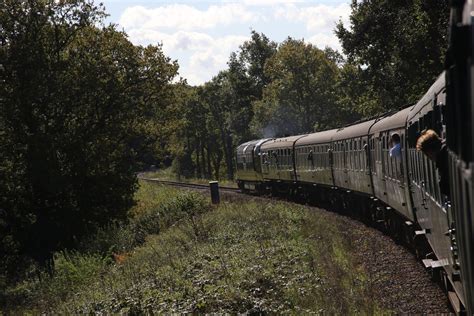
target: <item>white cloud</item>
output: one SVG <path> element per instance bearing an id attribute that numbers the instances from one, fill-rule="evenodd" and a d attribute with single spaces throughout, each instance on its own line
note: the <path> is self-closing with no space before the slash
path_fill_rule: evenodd
<path id="1" fill-rule="evenodd" d="M 119 21 L 122 26 L 126 28 L 131 28 L 164 29 L 162 28 L 184 30 L 207 29 L 213 28 L 219 25 L 229 25 L 233 23 L 242 23 L 255 22 L 259 20 L 260 16 L 254 12 L 249 11 L 245 6 L 238 4 L 212 5 L 205 10 L 200 10 L 192 6 L 183 4 L 172 4 L 151 9 L 140 6 L 128 7 L 123 13 Z"/>
<path id="2" fill-rule="evenodd" d="M 321 49 L 323 49 L 327 46 L 331 47 L 332 48 L 341 52 L 342 51 L 342 47 L 337 38 L 333 35 L 328 34 L 324 33 L 318 33 L 308 38 L 307 41 L 311 43 Z"/>
<path id="3" fill-rule="evenodd" d="M 332 31 L 336 23 L 341 19 L 345 25 L 347 24 L 351 10 L 349 4 L 340 4 L 336 6 L 321 5 L 306 7 L 308 6 L 299 7 L 293 4 L 289 4 L 284 6 L 281 6 L 275 9 L 274 13 L 275 19 L 285 19 L 292 22 L 301 22 L 305 24 L 308 31 L 328 32 Z"/>
<path id="4" fill-rule="evenodd" d="M 197 85 L 209 80 L 221 70 L 227 68 L 226 64 L 231 53 L 238 50 L 239 46 L 245 41 L 249 39 L 249 36 L 229 35 L 215 38 L 205 33 L 196 32 L 180 31 L 171 34 L 158 31 L 151 29 L 133 29 L 128 32 L 131 41 L 136 44 L 146 45 L 150 43 L 162 43 L 164 53 L 173 58 L 177 56 L 183 56 L 183 60 L 179 60 L 180 68 L 180 75 L 187 79 L 190 84 Z"/>
<path id="5" fill-rule="evenodd" d="M 244 0 L 242 1 L 245 5 L 250 6 L 276 6 L 274 5 L 289 3 L 289 1 L 287 0 Z M 293 0 L 292 3 L 302 3 L 305 1 L 303 0 Z"/>
<path id="6" fill-rule="evenodd" d="M 212 44 L 207 46 L 203 49 L 197 50 L 193 52 L 189 60 L 189 64 L 186 64 L 183 68 L 183 76 L 187 78 L 190 84 L 200 84 L 206 81 L 208 81 L 220 71 L 226 69 L 230 54 L 234 51 L 237 51 L 238 47 L 245 41 L 249 39 L 248 37 L 240 36 L 234 36 L 227 36 L 213 39 Z"/>
<path id="7" fill-rule="evenodd" d="M 146 45 L 150 43 L 154 44 L 162 42 L 165 50 L 171 51 L 184 50 L 182 51 L 199 49 L 204 46 L 212 45 L 213 39 L 210 35 L 204 33 L 183 31 L 179 31 L 171 34 L 152 29 L 140 28 L 128 30 L 131 41 L 136 44 Z"/>
<path id="8" fill-rule="evenodd" d="M 226 64 L 231 52 L 237 51 L 239 47 L 244 41 L 249 39 L 249 35 L 245 36 L 235 34 L 249 34 L 249 28 L 260 30 L 270 26 L 273 34 L 267 34 L 274 40 L 283 40 L 287 35 L 298 38 L 303 37 L 320 48 L 329 46 L 335 49 L 340 49 L 340 45 L 333 32 L 335 24 L 339 19 L 347 23 L 350 12 L 349 4 L 340 4 L 342 0 L 334 0 L 336 4 L 330 5 L 331 0 L 324 1 L 326 4 L 315 5 L 313 0 L 241 0 L 216 0 L 214 4 L 206 6 L 192 6 L 199 0 L 183 0 L 188 4 L 172 4 L 164 0 L 146 0 L 144 3 L 154 7 L 140 6 L 130 6 L 123 11 L 118 22 L 120 26 L 124 28 L 133 43 L 144 45 L 162 43 L 164 53 L 174 59 L 178 59 L 180 67 L 180 75 L 187 79 L 190 84 L 201 84 L 209 80 L 220 71 L 227 68 Z M 107 0 L 108 2 L 121 1 L 134 3 L 130 0 Z M 274 39 L 275 35 L 283 37 Z"/>

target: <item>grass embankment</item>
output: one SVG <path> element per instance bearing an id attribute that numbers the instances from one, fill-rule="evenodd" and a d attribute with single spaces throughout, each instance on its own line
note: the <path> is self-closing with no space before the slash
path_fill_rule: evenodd
<path id="1" fill-rule="evenodd" d="M 155 171 L 151 171 L 143 173 L 144 176 L 150 178 L 157 178 L 161 180 L 180 181 L 185 183 L 202 184 L 208 184 L 209 182 L 214 180 L 205 179 L 201 178 L 192 178 L 178 177 L 172 170 L 172 168 L 168 168 L 166 169 L 162 169 Z M 237 184 L 235 181 L 222 179 L 218 181 L 220 185 L 229 187 L 233 187 L 237 188 Z"/>
<path id="2" fill-rule="evenodd" d="M 132 211 L 133 218 L 128 225 L 112 229 L 88 242 L 82 253 L 57 255 L 55 276 L 36 283 L 25 283 L 23 289 L 29 288 L 29 302 L 19 311 L 43 311 L 57 313 L 77 313 L 200 312 L 280 312 L 304 313 L 309 312 L 347 314 L 380 312 L 375 304 L 367 299 L 368 281 L 362 270 L 354 263 L 350 241 L 342 238 L 335 225 L 317 213 L 305 207 L 282 202 L 268 202 L 260 200 L 238 203 L 223 203 L 217 208 L 209 206 L 202 195 L 142 183 L 137 196 L 139 203 Z M 115 260 L 98 254 L 104 251 L 110 252 Z"/>

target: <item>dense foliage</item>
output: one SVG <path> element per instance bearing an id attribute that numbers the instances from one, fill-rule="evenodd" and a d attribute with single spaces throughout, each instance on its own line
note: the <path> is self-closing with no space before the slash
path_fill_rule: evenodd
<path id="1" fill-rule="evenodd" d="M 334 126 L 338 123 L 336 85 L 338 74 L 337 64 L 332 60 L 321 50 L 301 40 L 296 40 L 289 38 L 280 45 L 278 51 L 266 62 L 265 73 L 271 80 L 269 84 L 264 87 L 262 99 L 255 103 L 255 123 L 264 133 L 271 137 L 286 134 L 291 135 L 323 129 Z"/>
<path id="2" fill-rule="evenodd" d="M 155 128 L 153 122 L 159 119 L 160 109 L 167 97 L 167 89 L 177 72 L 177 65 L 164 56 L 160 47 L 136 47 L 131 44 L 124 33 L 116 30 L 114 26 L 99 26 L 104 14 L 102 8 L 87 0 L 55 1 L 25 1 L 7 0 L 0 3 L 0 109 L 0 244 L 2 275 L 15 271 L 30 258 L 42 264 L 49 263 L 54 251 L 75 246 L 77 240 L 97 227 L 112 220 L 125 218 L 128 210 L 133 204 L 133 195 L 136 185 L 135 173 L 139 168 L 139 159 L 151 146 Z"/>
<path id="3" fill-rule="evenodd" d="M 387 0 L 359 1 L 353 0 L 349 26 L 338 23 L 336 33 L 342 44 L 344 52 L 347 56 L 347 63 L 355 68 L 347 71 L 347 82 L 346 86 L 355 85 L 350 94 L 353 98 L 360 100 L 356 106 L 358 111 L 366 115 L 371 115 L 386 110 L 395 109 L 417 101 L 436 79 L 443 69 L 444 58 L 447 46 L 447 35 L 449 16 L 448 0 Z M 361 84 L 365 87 L 360 90 Z"/>

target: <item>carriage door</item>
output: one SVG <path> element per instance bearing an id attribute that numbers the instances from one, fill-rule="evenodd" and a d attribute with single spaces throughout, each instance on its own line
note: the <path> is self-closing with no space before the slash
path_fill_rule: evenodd
<path id="1" fill-rule="evenodd" d="M 374 170 L 375 174 L 373 178 L 374 184 L 374 188 L 376 195 L 381 198 L 385 202 L 387 202 L 386 181 L 384 177 L 384 154 L 385 140 L 384 133 L 379 133 L 374 140 L 375 166 Z"/>
<path id="2" fill-rule="evenodd" d="M 374 150 L 375 146 L 375 139 L 376 138 L 371 135 L 369 135 L 367 139 L 367 143 L 364 142 L 363 149 L 365 157 L 364 166 L 366 176 L 367 174 L 370 178 L 370 184 L 372 193 L 375 194 L 374 189 L 374 178 L 376 175 L 374 171 L 375 165 L 375 154 Z"/>

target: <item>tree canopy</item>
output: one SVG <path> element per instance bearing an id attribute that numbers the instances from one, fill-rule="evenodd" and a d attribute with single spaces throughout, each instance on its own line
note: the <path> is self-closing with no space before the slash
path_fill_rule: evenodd
<path id="1" fill-rule="evenodd" d="M 278 51 L 267 61 L 264 73 L 271 81 L 264 89 L 262 99 L 255 104 L 256 117 L 255 124 L 271 136 L 288 134 L 292 135 L 327 128 L 338 122 L 334 120 L 334 115 L 337 110 L 336 103 L 337 97 L 335 88 L 338 74 L 338 68 L 334 61 L 330 60 L 324 52 L 314 46 L 303 41 L 289 38 L 278 47 Z"/>
<path id="2" fill-rule="evenodd" d="M 358 93 L 353 97 L 370 103 L 366 108 L 362 103 L 358 105 L 360 111 L 368 116 L 389 109 L 395 109 L 416 101 L 429 87 L 442 71 L 445 53 L 447 46 L 447 35 L 449 15 L 448 0 L 390 0 L 354 1 L 351 6 L 350 25 L 344 25 L 341 21 L 336 28 L 336 34 L 340 40 L 348 63 L 355 67 L 347 74 L 352 79 L 346 83 L 358 85 L 360 81 L 366 85 L 366 89 L 355 89 Z"/>
<path id="3" fill-rule="evenodd" d="M 124 33 L 116 30 L 114 26 L 99 26 L 104 16 L 103 8 L 85 0 L 57 1 L 25 1 L 5 0 L 0 5 L 0 76 L 2 84 L 0 90 L 0 178 L 0 251 L 4 253 L 2 265 L 6 269 L 16 269 L 20 258 L 26 256 L 43 263 L 48 261 L 54 251 L 74 246 L 76 240 L 99 226 L 116 219 L 124 218 L 133 201 L 133 195 L 136 184 L 135 172 L 139 169 L 138 157 L 145 148 L 143 140 L 148 121 L 156 122 L 167 96 L 169 83 L 177 75 L 177 65 L 164 56 L 160 47 L 138 47 L 131 44 Z"/>

